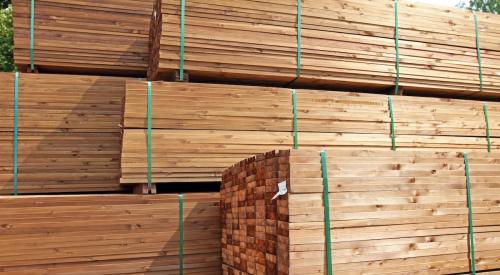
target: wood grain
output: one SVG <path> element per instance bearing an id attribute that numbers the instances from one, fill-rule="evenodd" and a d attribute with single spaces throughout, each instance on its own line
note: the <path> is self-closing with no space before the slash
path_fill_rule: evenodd
<path id="1" fill-rule="evenodd" d="M 117 75 L 142 76 L 146 74 L 149 52 L 149 30 L 150 18 L 153 7 L 153 0 L 106 0 L 102 1 L 82 0 L 63 1 L 59 0 L 39 0 L 35 2 L 34 45 L 34 62 L 40 72 L 46 72 Z M 14 42 L 15 46 L 14 55 L 15 64 L 22 71 L 26 71 L 30 64 L 30 0 L 18 0 L 13 2 Z"/>
<path id="2" fill-rule="evenodd" d="M 0 197 L 2 227 L 0 227 L 0 274 L 127 274 L 179 274 L 179 203 L 177 194 L 164 194 L 153 196 L 127 195 L 80 195 Z M 184 194 L 184 274 L 220 274 L 220 214 L 218 193 Z"/>
<path id="3" fill-rule="evenodd" d="M 406 152 L 332 149 L 327 151 L 327 168 L 328 174 L 333 266 L 334 272 L 344 274 L 444 274 L 469 272 L 468 223 L 465 170 L 463 153 Z M 224 171 L 221 189 L 223 274 L 325 274 L 325 234 L 322 173 L 320 156 L 317 150 L 298 150 L 273 151 L 241 161 Z M 472 153 L 468 156 L 470 160 L 473 219 L 475 237 L 476 265 L 479 270 L 499 269 L 500 213 L 498 198 L 500 190 L 500 154 Z M 277 191 L 277 184 L 286 180 L 288 193 L 274 200 L 270 199 Z"/>
<path id="4" fill-rule="evenodd" d="M 208 3 L 198 0 L 192 0 L 185 3 L 185 70 L 191 81 L 243 83 L 284 86 L 291 83 L 298 87 L 347 88 L 368 91 L 379 91 L 394 87 L 396 78 L 395 9 L 393 1 L 377 0 L 367 2 L 350 0 L 302 1 L 301 34 L 301 71 L 297 79 L 297 0 L 282 0 L 269 3 L 258 0 L 218 0 Z M 478 24 L 484 86 L 480 88 L 479 70 L 473 14 L 469 11 L 408 1 L 399 1 L 399 13 L 400 85 L 408 95 L 431 95 L 498 99 L 500 90 L 499 83 L 500 45 L 497 38 L 500 21 L 499 15 L 478 13 Z M 156 0 L 151 33 L 152 49 L 148 76 L 151 80 L 166 79 L 180 68 L 181 7 L 179 0 Z"/>
<path id="5" fill-rule="evenodd" d="M 277 149 L 289 149 L 293 147 L 293 126 L 292 95 L 291 89 L 209 84 L 161 82 L 152 82 L 152 156 L 153 178 L 156 183 L 198 181 L 207 182 L 220 180 L 221 171 L 236 161 L 260 153 Z M 314 148 L 361 147 L 383 150 L 391 150 L 390 123 L 387 95 L 305 90 L 297 90 L 298 136 L 299 148 Z M 440 151 L 457 149 L 487 151 L 485 121 L 482 102 L 418 97 L 396 96 L 392 98 L 394 114 L 397 150 L 419 150 Z M 124 118 L 124 135 L 122 153 L 122 183 L 145 183 L 147 172 L 147 86 L 146 81 L 128 80 Z M 488 102 L 492 151 L 499 150 L 500 124 L 500 105 L 495 102 Z"/>
<path id="6" fill-rule="evenodd" d="M 125 79 L 110 77 L 37 74 L 19 74 L 19 122 L 18 126 L 19 148 L 18 155 L 19 193 L 37 193 L 115 191 L 123 189 L 118 185 L 120 174 L 121 133 Z M 0 89 L 0 110 L 3 115 L 0 118 L 0 164 L 0 194 L 12 193 L 13 182 L 14 73 L 0 73 L 0 81 L 3 85 Z"/>

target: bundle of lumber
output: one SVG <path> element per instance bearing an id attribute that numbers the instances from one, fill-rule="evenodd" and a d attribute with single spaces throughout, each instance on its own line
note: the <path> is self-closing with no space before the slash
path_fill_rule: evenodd
<path id="1" fill-rule="evenodd" d="M 180 1 L 174 0 L 156 0 L 151 33 L 152 49 L 148 74 L 151 80 L 166 79 L 178 70 L 191 80 L 198 81 L 244 82 L 253 84 L 292 85 L 299 87 L 336 87 L 363 89 L 369 91 L 392 88 L 396 84 L 409 94 L 429 94 L 462 97 L 500 98 L 499 72 L 500 56 L 500 44 L 498 40 L 500 25 L 500 16 L 482 13 L 477 14 L 477 32 L 473 13 L 465 10 L 403 1 L 376 0 L 368 2 L 350 0 L 346 1 L 331 0 L 311 1 L 284 0 L 270 3 L 259 0 L 217 0 L 209 2 L 197 0 Z"/>
<path id="2" fill-rule="evenodd" d="M 489 142 L 491 152 L 500 149 L 500 104 L 492 102 L 484 103 L 473 101 L 395 96 L 390 99 L 384 95 L 304 90 L 293 91 L 289 89 L 209 84 L 153 82 L 151 86 L 151 140 L 152 177 L 154 182 L 202 182 L 219 181 L 222 170 L 237 161 L 256 154 L 276 149 L 290 149 L 296 146 L 302 148 L 345 147 L 357 148 L 362 147 L 385 150 L 392 149 L 392 132 L 396 150 L 416 150 L 461 149 L 487 151 Z M 148 85 L 146 81 L 127 80 L 124 120 L 124 131 L 121 164 L 122 170 L 122 183 L 145 183 L 148 175 L 148 133 L 147 129 L 148 103 Z M 296 127 L 294 127 L 294 97 L 296 104 Z M 393 113 L 394 131 L 391 131 L 391 108 Z M 489 116 L 489 126 L 487 131 L 485 114 Z"/>
<path id="3" fill-rule="evenodd" d="M 221 274 L 219 193 L 195 193 L 181 196 L 174 194 L 166 194 L 154 196 L 126 195 L 32 196 L 0 197 L 2 227 L 0 227 L 0 274 L 172 274 L 179 275 L 181 269 L 187 274 Z"/>
<path id="4" fill-rule="evenodd" d="M 153 4 L 153 0 L 77 0 L 66 1 L 54 0 L 40 0 L 34 1 L 34 9 L 31 0 L 18 0 L 13 2 L 14 42 L 15 46 L 14 53 L 15 63 L 21 71 L 31 70 L 31 60 L 33 52 L 33 63 L 38 71 L 63 73 L 74 72 L 89 74 L 138 75 L 142 76 L 146 75 L 149 52 L 149 26 Z M 31 29 L 31 16 L 34 16 L 33 29 Z"/>
<path id="5" fill-rule="evenodd" d="M 364 274 L 444 274 L 470 272 L 474 262 L 476 270 L 500 269 L 500 215 L 498 197 L 500 193 L 500 154 L 481 153 L 423 152 L 402 152 L 359 150 L 330 150 L 329 151 L 300 150 L 273 151 L 244 160 L 227 169 L 224 173 L 221 189 L 222 229 L 222 257 L 224 274 L 333 274 Z M 471 205 L 468 202 L 467 178 L 470 182 Z M 473 249 L 475 254 L 473 263 L 468 260 Z M 468 245 L 471 238 L 475 239 L 475 244 Z M 469 232 L 469 216 L 473 231 Z"/>
<path id="6" fill-rule="evenodd" d="M 122 189 L 119 184 L 120 166 L 121 126 L 125 80 L 120 78 L 105 77 L 36 74 L 18 74 L 18 121 L 17 125 L 18 133 L 18 192 L 24 193 L 80 192 L 95 191 L 109 191 Z M 0 73 L 0 111 L 3 115 L 0 119 L 0 184 L 0 194 L 12 193 L 14 186 L 14 171 L 15 88 L 16 77 L 14 73 Z"/>

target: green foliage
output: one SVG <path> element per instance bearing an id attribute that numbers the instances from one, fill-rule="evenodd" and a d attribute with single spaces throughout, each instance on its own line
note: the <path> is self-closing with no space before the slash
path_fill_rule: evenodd
<path id="1" fill-rule="evenodd" d="M 488 12 L 496 14 L 500 14 L 500 0 L 469 0 L 469 3 L 464 2 L 466 1 L 461 2 L 458 6 L 464 8 L 464 7 L 471 10 L 484 12 Z"/>
<path id="2" fill-rule="evenodd" d="M 13 34 L 12 11 L 12 6 L 8 6 L 7 8 L 0 10 L 0 71 L 12 71 L 16 69 L 13 62 Z"/>
<path id="3" fill-rule="evenodd" d="M 9 5 L 11 2 L 11 0 L 0 0 L 0 9 L 6 9 Z"/>

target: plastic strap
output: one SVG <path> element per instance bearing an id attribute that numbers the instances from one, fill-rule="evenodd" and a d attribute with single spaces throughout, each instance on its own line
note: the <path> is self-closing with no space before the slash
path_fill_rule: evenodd
<path id="1" fill-rule="evenodd" d="M 13 143 L 13 193 L 14 195 L 18 195 L 18 110 L 19 88 L 19 73 L 15 71 L 14 94 L 14 116 Z"/>
<path id="2" fill-rule="evenodd" d="M 35 71 L 34 58 L 34 29 L 35 11 L 34 12 L 35 5 L 34 0 L 31 0 L 30 17 L 30 67 L 32 72 Z"/>
<path id="3" fill-rule="evenodd" d="M 179 274 L 182 275 L 184 274 L 184 210 L 184 203 L 183 194 L 179 194 Z"/>
<path id="4" fill-rule="evenodd" d="M 490 134 L 489 123 L 489 119 L 487 105 L 484 101 L 483 105 L 483 109 L 485 120 L 486 133 L 488 148 L 488 152 L 491 152 L 491 147 Z"/>
<path id="5" fill-rule="evenodd" d="M 292 89 L 292 93 L 293 115 L 293 128 L 294 134 L 293 139 L 294 137 L 294 144 L 293 148 L 296 149 L 298 149 L 298 128 L 297 109 L 297 100 L 296 93 L 295 89 Z"/>
<path id="6" fill-rule="evenodd" d="M 180 30 L 180 58 L 179 79 L 180 81 L 184 81 L 184 66 L 185 58 L 184 54 L 185 42 L 185 0 L 181 0 L 181 20 L 180 25 L 181 23 Z"/>
<path id="7" fill-rule="evenodd" d="M 396 140 L 395 129 L 395 125 L 393 111 L 392 99 L 389 95 L 388 97 L 388 106 L 390 118 L 390 124 L 391 136 L 391 140 L 392 144 L 391 148 L 394 152 L 396 149 Z"/>
<path id="8" fill-rule="evenodd" d="M 470 258 L 471 270 L 472 274 L 476 275 L 475 253 L 475 246 L 474 237 L 472 211 L 471 188 L 470 190 L 471 185 L 470 178 L 469 165 L 468 154 L 464 152 L 464 159 L 466 179 L 467 197 L 468 216 L 469 228 L 469 245 L 471 250 L 470 253 Z"/>
<path id="9" fill-rule="evenodd" d="M 152 132 L 151 134 L 152 128 L 152 85 L 151 81 L 148 81 L 147 102 L 147 166 L 148 164 L 147 177 L 148 191 L 150 191 L 152 187 Z"/>
<path id="10" fill-rule="evenodd" d="M 483 89 L 483 77 L 482 68 L 481 55 L 480 40 L 480 36 L 478 28 L 478 23 L 477 14 L 474 13 L 475 30 L 476 40 L 477 57 L 479 70 L 480 86 L 480 91 L 484 90 Z"/>
<path id="11" fill-rule="evenodd" d="M 394 94 L 397 95 L 399 90 L 400 72 L 400 63 L 399 42 L 399 26 L 398 5 L 398 0 L 394 0 L 395 22 L 395 40 L 396 60 L 396 73 L 395 86 L 395 90 Z"/>
<path id="12" fill-rule="evenodd" d="M 333 273 L 332 255 L 331 250 L 332 250 L 331 245 L 331 231 L 330 216 L 329 193 L 329 186 L 327 164 L 326 153 L 324 150 L 320 152 L 321 160 L 322 173 L 323 183 L 323 197 L 324 211 L 325 233 L 326 254 L 327 268 L 327 274 L 332 275 Z"/>
<path id="13" fill-rule="evenodd" d="M 302 25 L 301 20 L 302 14 L 301 1 L 303 0 L 297 0 L 297 63 L 296 74 L 296 78 L 299 78 L 301 73 L 301 33 Z"/>

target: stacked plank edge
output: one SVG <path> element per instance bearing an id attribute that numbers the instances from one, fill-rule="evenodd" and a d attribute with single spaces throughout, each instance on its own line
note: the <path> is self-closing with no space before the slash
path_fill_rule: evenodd
<path id="1" fill-rule="evenodd" d="M 121 129 L 125 83 L 124 79 L 109 77 L 36 74 L 19 74 L 18 125 L 18 189 L 21 194 L 28 193 L 78 192 L 101 191 L 114 191 L 122 189 L 119 184 L 120 171 Z M 15 74 L 11 73 L 0 73 L 0 108 L 2 115 L 0 122 L 0 194 L 8 194 L 13 192 L 14 93 Z"/>
<path id="2" fill-rule="evenodd" d="M 468 238 L 468 218 L 464 153 L 440 152 L 404 152 L 337 149 L 326 151 L 326 168 L 328 175 L 331 230 L 331 250 L 334 274 L 444 274 L 470 272 Z M 326 258 L 323 183 L 320 153 L 316 150 L 299 150 L 273 151 L 244 160 L 227 169 L 224 173 L 221 188 L 223 274 L 326 274 Z M 470 153 L 469 160 L 475 245 L 475 261 L 477 270 L 492 270 L 500 268 L 500 214 L 498 197 L 500 193 L 500 154 Z M 286 181 L 288 193 L 272 199 L 278 190 L 278 182 Z"/>
<path id="3" fill-rule="evenodd" d="M 297 87 L 357 88 L 372 91 L 393 87 L 396 81 L 395 7 L 393 1 L 378 0 L 367 2 L 351 0 L 343 1 L 329 0 L 315 1 L 309 0 L 301 1 L 301 26 L 300 39 L 301 57 L 297 58 L 298 46 L 298 0 L 283 0 L 270 3 L 258 0 L 213 1 L 185 0 L 184 43 L 184 68 L 190 80 L 199 81 L 243 82 L 260 85 L 267 84 L 283 86 L 292 82 Z M 428 94 L 461 97 L 499 98 L 500 88 L 499 84 L 500 45 L 498 41 L 500 26 L 500 17 L 494 14 L 478 13 L 478 28 L 482 66 L 483 86 L 481 90 L 474 17 L 472 12 L 456 8 L 449 8 L 400 0 L 398 9 L 399 23 L 400 83 L 406 94 Z M 181 0 L 156 0 L 151 33 L 152 50 L 148 73 L 151 80 L 166 79 L 181 67 Z M 300 60 L 300 74 L 296 70 Z"/>
<path id="4" fill-rule="evenodd" d="M 321 0 L 231 0 L 14 0 L 13 4 L 14 61 L 21 74 L 0 73 L 0 275 L 46 274 L 227 274 L 326 274 L 325 215 L 320 149 L 326 149 L 334 274 L 443 274 L 471 272 L 464 151 L 469 153 L 476 263 L 478 270 L 495 273 L 500 267 L 500 103 L 464 99 L 500 100 L 500 16 L 478 12 L 477 36 L 473 12 L 399 0 L 399 29 L 395 29 L 395 1 Z M 151 183 L 190 190 L 184 194 L 133 195 L 109 194 L 144 188 L 151 164 Z M 206 187 L 195 183 L 221 182 L 220 193 L 192 193 Z M 18 123 L 14 124 L 15 75 L 19 76 Z M 117 76 L 146 77 L 152 81 L 152 106 L 148 106 L 148 81 Z M 18 162 L 14 163 L 14 129 L 18 129 Z M 285 181 L 288 192 L 275 198 L 278 183 Z M 362 92 L 406 94 L 410 96 L 389 96 Z M 411 95 L 460 98 L 450 99 L 415 97 Z M 1 196 L 18 190 L 21 196 Z M 194 82 L 161 82 L 155 80 L 181 80 Z M 400 73 L 395 69 L 399 51 Z M 153 129 L 147 131 L 149 114 Z M 398 78 L 400 90 L 393 90 Z"/>
<path id="5" fill-rule="evenodd" d="M 145 76 L 147 70 L 149 51 L 149 25 L 153 4 L 153 0 L 115 0 L 93 1 L 89 0 L 79 1 L 40 0 L 35 2 L 34 13 L 34 63 L 40 71 L 64 73 L 73 72 L 88 74 L 112 74 Z M 30 64 L 30 19 L 31 13 L 30 0 L 15 0 L 13 4 L 14 42 L 15 46 L 14 55 L 15 63 L 21 71 L 26 71 Z"/>
<path id="6" fill-rule="evenodd" d="M 277 149 L 290 149 L 294 146 L 292 91 L 288 89 L 211 84 L 152 82 L 152 179 L 157 183 L 201 181 L 200 182 L 220 181 L 221 172 L 233 163 L 259 153 Z M 299 148 L 367 148 L 381 150 L 391 150 L 391 127 L 387 96 L 370 94 L 305 90 L 296 90 L 297 101 L 298 143 Z M 392 96 L 397 150 L 452 150 L 487 151 L 486 125 L 482 102 L 459 100 Z M 147 81 L 128 80 L 126 86 L 123 142 L 121 163 L 122 171 L 121 183 L 127 184 L 147 182 Z M 491 149 L 493 153 L 500 148 L 500 103 L 488 102 Z"/>
<path id="7" fill-rule="evenodd" d="M 0 230 L 0 274 L 158 274 L 180 274 L 180 239 L 179 198 L 177 194 L 163 194 L 154 196 L 128 195 L 77 195 L 0 197 L 0 219 L 2 223 Z M 184 228 L 184 274 L 221 274 L 219 193 L 200 193 L 198 194 L 184 194 L 183 220 Z"/>

